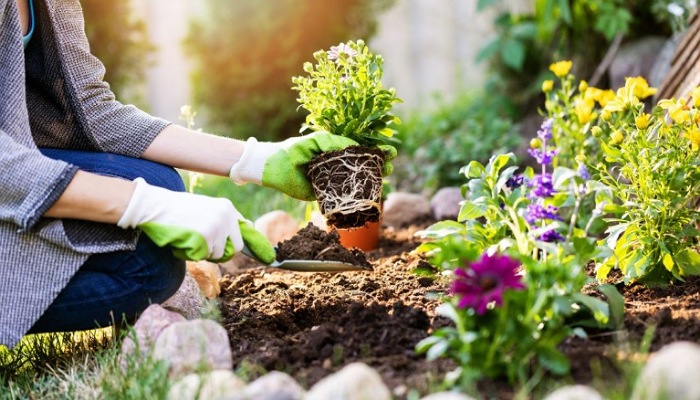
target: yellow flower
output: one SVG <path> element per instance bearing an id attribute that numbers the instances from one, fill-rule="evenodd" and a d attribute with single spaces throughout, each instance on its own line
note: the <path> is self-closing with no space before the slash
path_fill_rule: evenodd
<path id="1" fill-rule="evenodd" d="M 691 149 L 694 151 L 698 151 L 699 148 L 700 150 L 700 130 L 697 125 L 693 124 L 693 125 L 690 130 L 686 131 L 683 135 L 690 140 L 691 144 Z"/>
<path id="2" fill-rule="evenodd" d="M 580 123 L 585 124 L 591 121 L 597 115 L 593 111 L 595 104 L 593 100 L 582 98 L 584 99 L 577 99 L 574 104 L 574 111 L 577 116 Z"/>
<path id="3" fill-rule="evenodd" d="M 637 128 L 641 130 L 645 129 L 649 126 L 651 117 L 651 115 L 646 113 L 642 113 L 635 118 L 635 124 Z"/>
<path id="4" fill-rule="evenodd" d="M 607 103 L 615 98 L 615 93 L 611 90 L 602 90 L 598 88 L 592 87 L 588 87 L 585 93 L 585 98 L 589 99 L 589 98 L 594 100 L 599 103 L 601 107 L 605 107 Z"/>
<path id="5" fill-rule="evenodd" d="M 566 60 L 562 61 L 561 61 L 551 64 L 549 68 L 557 77 L 561 78 L 566 76 L 569 72 L 572 66 L 572 61 Z"/>
<path id="6" fill-rule="evenodd" d="M 585 80 L 581 80 L 579 84 L 578 89 L 580 93 L 584 93 L 586 92 L 588 88 L 588 84 Z"/>
<path id="7" fill-rule="evenodd" d="M 554 83 L 552 80 L 544 80 L 542 84 L 542 91 L 545 93 L 552 91 Z"/>
<path id="8" fill-rule="evenodd" d="M 644 99 L 655 94 L 658 89 L 649 87 L 648 82 L 642 77 L 627 77 L 626 80 L 625 87 L 632 90 L 635 96 L 640 99 Z"/>
<path id="9" fill-rule="evenodd" d="M 693 99 L 695 108 L 700 108 L 700 86 L 698 86 L 691 91 L 691 96 Z"/>
<path id="10" fill-rule="evenodd" d="M 686 123 L 690 121 L 690 109 L 687 105 L 687 100 L 684 98 L 680 98 L 677 102 L 674 98 L 666 100 L 661 100 L 658 104 L 662 109 L 667 110 L 669 115 L 674 122 L 678 124 Z"/>
<path id="11" fill-rule="evenodd" d="M 616 145 L 622 142 L 624 138 L 624 137 L 623 133 L 619 130 L 615 130 L 611 135 L 610 140 L 610 144 L 612 145 Z"/>
<path id="12" fill-rule="evenodd" d="M 604 110 L 610 112 L 616 112 L 623 111 L 628 108 L 633 107 L 640 103 L 639 99 L 634 95 L 634 87 L 623 87 L 618 89 L 615 98 L 612 100 L 608 101 L 604 107 Z"/>
<path id="13" fill-rule="evenodd" d="M 612 116 L 610 111 L 604 110 L 603 110 L 601 114 L 601 119 L 603 119 L 605 121 L 609 121 Z"/>

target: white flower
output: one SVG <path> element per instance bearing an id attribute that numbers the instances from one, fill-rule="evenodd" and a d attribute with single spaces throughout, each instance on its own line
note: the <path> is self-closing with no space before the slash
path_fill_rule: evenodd
<path id="1" fill-rule="evenodd" d="M 336 60 L 336 63 L 344 54 L 348 59 L 352 60 L 353 57 L 357 55 L 357 52 L 348 45 L 344 43 L 341 43 L 337 46 L 331 46 L 330 50 L 327 52 L 329 60 Z"/>
<path id="2" fill-rule="evenodd" d="M 666 9 L 670 12 L 669 13 L 677 17 L 683 16 L 684 12 L 684 8 L 676 3 L 669 3 Z"/>

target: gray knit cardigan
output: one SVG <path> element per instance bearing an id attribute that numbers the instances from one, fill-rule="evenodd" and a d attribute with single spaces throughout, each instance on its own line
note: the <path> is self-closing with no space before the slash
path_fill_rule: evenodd
<path id="1" fill-rule="evenodd" d="M 135 248 L 137 232 L 110 225 L 80 221 L 49 219 L 41 216 L 60 196 L 78 169 L 64 162 L 48 159 L 37 152 L 37 146 L 110 152 L 138 158 L 169 122 L 152 117 L 134 107 L 117 102 L 108 85 L 103 81 L 104 67 L 90 52 L 84 31 L 82 11 L 79 0 L 34 0 L 36 28 L 31 41 L 25 51 L 15 0 L 0 0 L 0 343 L 12 347 L 29 330 L 69 281 L 90 254 Z"/>

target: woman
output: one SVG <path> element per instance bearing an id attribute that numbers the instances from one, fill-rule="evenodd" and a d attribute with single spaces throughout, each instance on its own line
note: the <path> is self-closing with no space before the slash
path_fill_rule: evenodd
<path id="1" fill-rule="evenodd" d="M 257 142 L 253 137 L 246 142 L 199 133 L 173 124 L 116 101 L 103 79 L 104 67 L 90 52 L 83 26 L 82 11 L 78 0 L 0 0 L 0 243 L 0 344 L 13 346 L 25 333 L 90 329 L 133 318 L 152 302 L 162 302 L 175 292 L 184 277 L 184 259 L 226 260 L 242 248 L 244 240 L 256 252 L 269 255 L 270 245 L 244 223 L 244 219 L 227 200 L 184 193 L 182 182 L 173 167 L 229 177 L 238 184 L 250 182 L 271 187 L 298 199 L 309 200 L 314 198 L 301 166 L 319 152 L 337 150 L 356 143 L 351 140 L 323 133 L 299 137 L 276 143 Z"/>

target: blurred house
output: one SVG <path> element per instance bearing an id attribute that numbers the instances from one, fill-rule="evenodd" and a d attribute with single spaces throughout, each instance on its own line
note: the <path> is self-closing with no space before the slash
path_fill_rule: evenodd
<path id="1" fill-rule="evenodd" d="M 370 41 L 370 48 L 385 58 L 385 84 L 396 88 L 397 93 L 405 102 L 400 106 L 408 110 L 429 106 L 437 96 L 450 99 L 462 88 L 480 87 L 484 76 L 485 65 L 476 63 L 475 59 L 479 50 L 492 36 L 491 22 L 494 16 L 491 12 L 480 13 L 476 11 L 476 0 L 397 0 L 395 6 L 380 16 L 379 33 Z M 189 19 L 203 11 L 205 5 L 203 1 L 183 0 L 140 0 L 133 3 L 137 13 L 147 21 L 150 38 L 158 48 L 154 64 L 148 72 L 146 95 L 152 114 L 177 122 L 181 105 L 189 103 L 189 89 L 188 62 L 181 45 L 189 26 Z M 522 11 L 531 1 L 509 0 L 509 7 Z"/>

